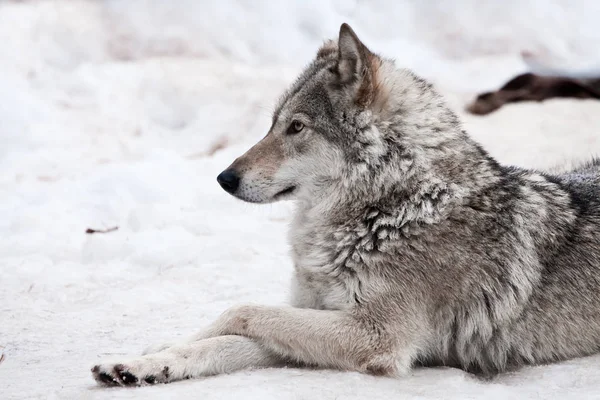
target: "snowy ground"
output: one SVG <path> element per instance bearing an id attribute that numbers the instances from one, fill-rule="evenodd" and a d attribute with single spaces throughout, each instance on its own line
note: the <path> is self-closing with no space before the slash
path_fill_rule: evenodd
<path id="1" fill-rule="evenodd" d="M 598 18 L 600 5 L 597 1 L 512 1 L 483 3 L 478 1 L 414 2 L 311 1 L 298 3 L 226 1 L 213 3 L 194 1 L 72 1 L 4 1 L 0 3 L 0 286 L 0 352 L 6 357 L 0 364 L 0 399 L 192 398 L 319 399 L 386 398 L 413 399 L 600 398 L 600 356 L 518 371 L 486 383 L 455 369 L 421 369 L 400 380 L 329 371 L 261 370 L 138 389 L 98 389 L 88 369 L 102 357 L 137 354 L 147 345 L 189 335 L 216 318 L 227 307 L 240 302 L 284 303 L 291 266 L 284 234 L 293 204 L 251 206 L 235 200 L 219 189 L 214 177 L 267 130 L 272 102 L 313 54 L 323 38 L 334 36 L 341 22 L 348 21 L 371 47 L 433 80 L 459 113 L 475 92 L 494 88 L 526 67 L 518 56 L 521 50 L 532 51 L 557 68 L 585 69 L 600 65 Z M 539 104 L 510 105 L 485 118 L 465 116 L 465 127 L 502 162 L 544 168 L 600 154 L 600 102 L 557 100 Z M 85 229 L 115 227 L 119 231 L 86 236 Z"/>

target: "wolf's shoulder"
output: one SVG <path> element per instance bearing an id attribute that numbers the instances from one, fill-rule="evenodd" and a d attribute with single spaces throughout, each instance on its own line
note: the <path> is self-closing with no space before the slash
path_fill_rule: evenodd
<path id="1" fill-rule="evenodd" d="M 543 174 L 546 179 L 559 187 L 568 194 L 571 201 L 571 206 L 577 210 L 580 215 L 590 214 L 600 216 L 600 159 L 595 158 L 566 171 L 555 174 Z"/>

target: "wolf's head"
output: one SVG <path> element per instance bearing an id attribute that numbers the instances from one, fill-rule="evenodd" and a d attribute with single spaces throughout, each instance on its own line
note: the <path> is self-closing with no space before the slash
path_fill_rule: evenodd
<path id="1" fill-rule="evenodd" d="M 399 182 L 407 182 L 416 170 L 430 169 L 436 162 L 436 154 L 444 145 L 460 136 L 460 127 L 454 114 L 445 107 L 440 98 L 427 83 L 406 70 L 397 69 L 393 62 L 371 52 L 347 24 L 342 24 L 338 41 L 328 41 L 319 50 L 315 59 L 282 97 L 273 115 L 272 125 L 267 135 L 218 176 L 218 182 L 229 193 L 247 202 L 264 203 L 285 199 L 314 200 L 332 193 L 350 193 L 357 198 L 369 197 L 376 192 L 381 195 L 386 191 L 397 190 Z"/>

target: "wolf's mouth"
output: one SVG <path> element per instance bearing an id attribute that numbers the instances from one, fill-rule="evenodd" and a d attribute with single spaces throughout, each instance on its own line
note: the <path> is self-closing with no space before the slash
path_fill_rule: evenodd
<path id="1" fill-rule="evenodd" d="M 277 193 L 274 197 L 277 198 L 285 196 L 292 193 L 296 188 L 295 186 L 291 186 Z"/>

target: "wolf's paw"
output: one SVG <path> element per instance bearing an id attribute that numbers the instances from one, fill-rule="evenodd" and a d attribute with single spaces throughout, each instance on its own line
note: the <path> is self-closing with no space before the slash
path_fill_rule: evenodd
<path id="1" fill-rule="evenodd" d="M 172 374 L 173 370 L 168 357 L 142 357 L 128 362 L 118 363 L 108 363 L 96 365 L 91 370 L 94 378 L 100 385 L 107 386 L 132 386 L 151 385 L 161 383 L 167 383 L 179 379 Z"/>

